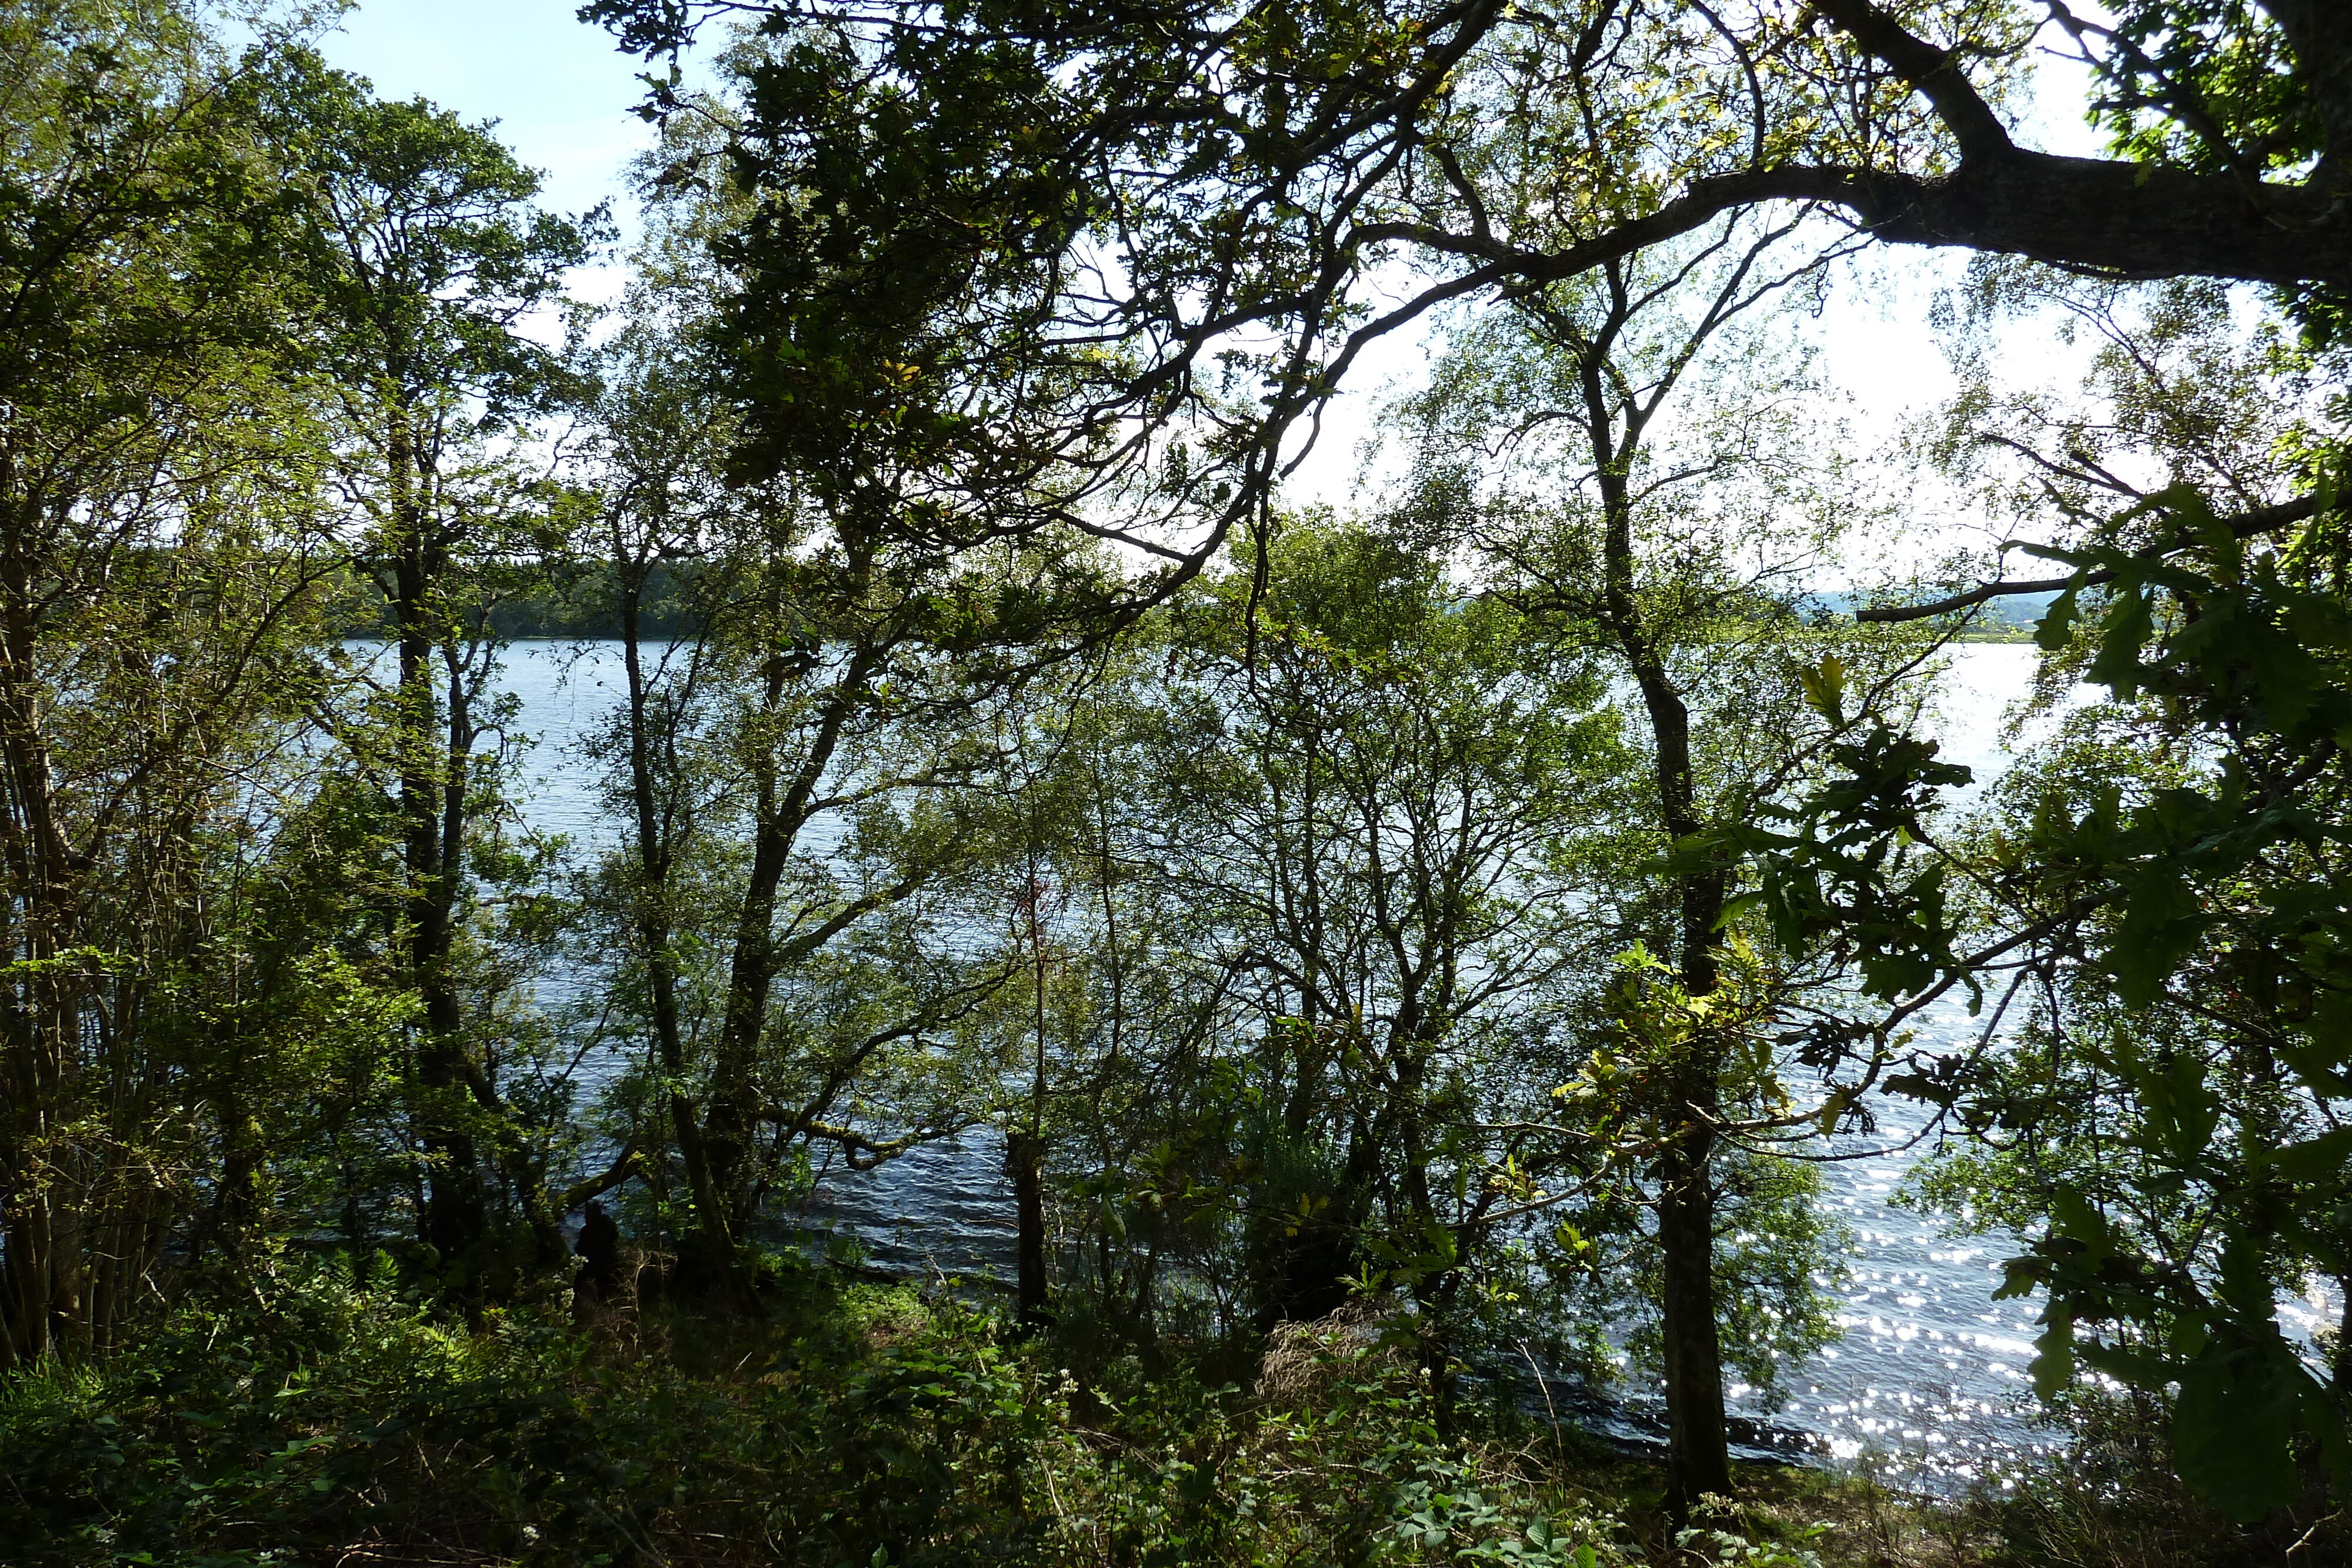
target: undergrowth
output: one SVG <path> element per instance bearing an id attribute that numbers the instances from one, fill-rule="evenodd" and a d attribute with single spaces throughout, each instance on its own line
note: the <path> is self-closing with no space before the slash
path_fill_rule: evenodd
<path id="1" fill-rule="evenodd" d="M 1941 1568 L 1977 1563 L 2137 1561 L 2064 1555 L 2084 1543 L 2121 1547 L 2116 1477 L 2045 1477 L 1999 1504 L 1953 1511 L 1906 1504 L 1867 1482 L 1786 1469 L 1750 1471 L 1738 1499 L 1679 1537 L 1660 1518 L 1658 1472 L 1501 1409 L 1460 1413 L 1446 1437 L 1415 1362 L 1361 1332 L 1288 1336 L 1278 1370 L 1214 1354 L 1080 1355 L 1046 1335 L 1028 1342 L 958 1297 L 844 1280 L 819 1268 L 782 1274 L 755 1316 L 714 1317 L 649 1309 L 576 1322 L 558 1306 L 490 1313 L 469 1324 L 314 1265 L 285 1271 L 233 1307 L 183 1305 L 100 1366 L 48 1365 L 0 1386 L 0 1562 L 18 1565 L 502 1564 L 1087 1565 L 1496 1564 L 1552 1568 L 1706 1563 L 1719 1568 Z M 2168 1518 L 2167 1542 L 2194 1533 Z"/>
<path id="2" fill-rule="evenodd" d="M 634 1314 L 577 1326 L 558 1312 L 492 1313 L 471 1329 L 321 1270 L 290 1278 L 242 1311 L 182 1309 L 103 1368 L 44 1370 L 0 1387 L 0 1533 L 10 1564 L 392 1563 L 908 1564 L 1277 1563 L 1615 1564 L 1626 1561 L 1616 1521 L 1544 1490 L 1507 1452 L 1440 1441 L 1415 1377 L 1376 1357 L 1329 1380 L 1313 1406 L 1263 1408 L 1244 1389 L 1206 1385 L 1180 1364 L 1147 1377 L 1129 1361 L 1087 1383 L 963 1301 L 812 1275 L 788 1277 L 758 1321 Z"/>

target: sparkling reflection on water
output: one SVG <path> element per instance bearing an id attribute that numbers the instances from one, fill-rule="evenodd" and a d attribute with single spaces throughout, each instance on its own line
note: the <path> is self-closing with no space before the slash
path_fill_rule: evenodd
<path id="1" fill-rule="evenodd" d="M 2028 1418 L 2035 1302 L 1995 1300 L 2004 1238 L 1948 1239 L 1938 1220 L 1892 1207 L 1889 1198 L 1927 1146 L 1871 1159 L 1825 1165 L 1826 1203 L 1856 1236 L 1847 1278 L 1837 1287 L 1842 1340 L 1787 1373 L 1778 1409 L 1743 1385 L 1730 1390 L 1746 1455 L 1826 1458 L 1880 1469 L 1895 1482 L 1953 1490 L 1986 1475 L 1989 1461 L 2051 1442 Z M 984 1130 L 914 1152 L 873 1173 L 825 1172 L 810 1218 L 858 1239 L 872 1263 L 893 1271 L 1004 1276 L 1013 1269 L 1012 1198 L 997 1136 Z M 619 657 L 614 646 L 525 643 L 511 652 L 505 685 L 523 704 L 518 729 L 537 738 L 521 761 L 520 782 L 532 825 L 568 835 L 580 854 L 610 842 L 614 830 L 577 744 L 604 720 L 620 695 Z M 1973 767 L 1980 788 L 2008 765 L 2003 714 L 2029 687 L 2034 650 L 2021 644 L 1977 644 L 1958 648 L 1933 726 L 1947 758 Z M 1638 1390 L 1607 1402 L 1557 1385 L 1554 1403 L 1583 1422 L 1632 1443 L 1655 1442 L 1664 1433 L 1653 1403 Z M 1923 1124 L 1925 1110 L 1905 1100 L 1876 1099 L 1880 1127 L 1867 1147 L 1898 1141 Z M 1956 1039 L 1976 1028 L 1957 1001 L 1925 1021 L 1922 1043 Z M 2315 1320 L 2324 1301 L 2303 1312 Z"/>

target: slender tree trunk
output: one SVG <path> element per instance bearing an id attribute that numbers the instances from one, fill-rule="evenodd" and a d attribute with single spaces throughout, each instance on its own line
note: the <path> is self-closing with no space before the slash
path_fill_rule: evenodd
<path id="1" fill-rule="evenodd" d="M 468 1267 L 487 1229 L 486 1201 L 475 1140 L 465 1125 L 466 1068 L 462 1015 L 445 973 L 449 948 L 446 915 L 429 894 L 412 898 L 411 961 L 417 970 L 424 1032 L 417 1051 L 418 1080 L 426 1095 L 420 1142 L 427 1162 L 427 1192 L 421 1239 L 435 1250 L 445 1271 Z M 411 865 L 438 882 L 437 856 L 411 854 Z"/>
<path id="2" fill-rule="evenodd" d="M 757 1113 L 757 1050 L 762 1037 L 775 969 L 775 901 L 799 826 L 786 818 L 768 737 L 761 737 L 755 763 L 753 852 L 736 922 L 724 1015 L 714 1054 L 713 1073 L 703 1132 L 714 1195 L 723 1206 L 729 1230 L 749 1218 L 753 1181 L 751 1153 Z M 770 660 L 762 712 L 772 718 L 779 709 L 787 676 L 780 655 Z M 700 1267 L 731 1270 L 732 1258 L 706 1258 Z"/>
<path id="3" fill-rule="evenodd" d="M 45 727 L 42 683 L 37 662 L 40 629 L 35 581 L 36 561 L 43 544 L 43 507 L 37 498 L 9 497 L 5 539 L 0 539 L 0 768 L 5 768 L 13 959 L 23 967 L 8 989 L 7 1044 L 10 1070 L 0 1110 L 6 1130 L 4 1205 L 7 1359 L 21 1364 L 88 1342 L 90 1286 L 85 1228 L 93 1155 L 64 1132 L 75 1116 L 81 982 L 65 959 L 79 939 L 68 848 L 56 800 L 56 776 Z"/>
<path id="4" fill-rule="evenodd" d="M 1047 1019 L 1047 960 L 1043 940 L 1045 885 L 1040 875 L 1033 821 L 1025 905 L 1033 966 L 1034 1058 L 1029 1126 L 1007 1138 L 1007 1157 L 1015 1197 L 1017 1234 L 1017 1310 L 1023 1329 L 1033 1332 L 1045 1323 L 1049 1312 L 1044 1197 L 1045 1120 L 1046 1092 Z"/>
<path id="5" fill-rule="evenodd" d="M 1678 1516 L 1686 1517 L 1705 1494 L 1730 1495 L 1731 1487 L 1718 1332 L 1713 1281 L 1714 1199 L 1708 1167 L 1708 1138 L 1702 1128 L 1686 1129 L 1661 1163 L 1658 1226 L 1663 1280 L 1663 1350 L 1670 1442 L 1670 1503 Z"/>
<path id="6" fill-rule="evenodd" d="M 712 1082 L 702 1132 L 712 1191 L 722 1207 L 728 1234 L 740 1238 L 750 1223 L 761 1178 L 753 1145 L 762 1107 L 758 1058 L 774 980 L 782 962 L 775 934 L 777 895 L 796 844 L 853 716 L 887 654 L 878 643 L 861 643 L 849 652 L 837 680 L 824 699 L 807 748 L 788 777 L 775 763 L 776 737 L 762 732 L 756 739 L 753 852 L 735 929 L 724 1015 L 714 1054 Z M 767 663 L 762 716 L 772 723 L 780 717 L 793 670 L 781 651 Z M 707 1259 L 700 1268 L 719 1270 L 712 1279 L 730 1276 L 735 1265 L 731 1258 Z"/>
<path id="7" fill-rule="evenodd" d="M 774 919 L 777 895 L 801 825 L 787 801 L 763 737 L 755 788 L 753 852 L 736 925 L 726 1002 L 703 1133 L 715 1198 L 723 1206 L 727 1231 L 737 1234 L 750 1218 L 757 1176 L 752 1155 L 759 1109 L 757 1057 L 776 970 Z M 786 679 L 782 658 L 771 660 L 763 712 L 773 716 L 780 707 Z M 732 1260 L 712 1258 L 704 1264 L 730 1270 Z"/>
<path id="8" fill-rule="evenodd" d="M 1711 1119 L 1717 1106 L 1718 1062 L 1696 1058 L 1681 1064 L 1669 1113 L 1668 1145 L 1658 1166 L 1657 1233 L 1660 1250 L 1664 1391 L 1669 1420 L 1670 1509 L 1676 1519 L 1686 1520 L 1704 1494 L 1729 1495 L 1731 1488 L 1718 1323 L 1713 1282 L 1714 1206 Z M 1629 476 L 1643 431 L 1635 421 L 1614 441 L 1601 351 L 1591 351 L 1580 365 L 1602 497 L 1605 618 L 1635 679 L 1652 730 L 1659 826 L 1671 841 L 1699 831 L 1688 710 L 1636 600 Z M 1714 950 L 1725 894 L 1721 873 L 1706 870 L 1683 874 L 1678 886 L 1678 977 L 1686 995 L 1704 998 L 1717 989 L 1719 975 Z"/>
<path id="9" fill-rule="evenodd" d="M 409 966 L 423 1013 L 416 1061 L 418 1082 L 425 1093 L 420 1140 L 427 1163 L 427 1193 L 419 1232 L 446 1274 L 470 1273 L 487 1228 L 487 1208 L 477 1149 L 461 1107 L 468 1089 L 462 1006 L 450 972 L 455 883 L 459 871 L 446 857 L 452 843 L 462 855 L 465 806 L 462 781 L 446 777 L 452 758 L 434 665 L 437 647 L 431 604 L 441 573 L 440 552 L 427 536 L 423 504 L 415 493 L 415 455 L 404 418 L 395 416 L 389 453 L 397 548 L 394 604 L 398 639 L 399 800 L 406 884 L 405 913 Z"/>
<path id="10" fill-rule="evenodd" d="M 1031 1129 L 1014 1130 L 1007 1138 L 1006 1161 L 1015 1199 L 1017 1242 L 1017 1314 L 1023 1329 L 1033 1331 L 1046 1322 L 1049 1308 L 1047 1283 L 1043 1168 L 1044 1141 Z"/>
<path id="11" fill-rule="evenodd" d="M 621 617 L 629 706 L 631 783 L 642 883 L 636 904 L 636 934 L 646 958 L 648 989 L 658 1055 L 671 1083 L 670 1116 L 695 1212 L 696 1230 L 703 1255 L 711 1260 L 730 1259 L 734 1250 L 726 1211 L 714 1182 L 697 1107 L 683 1087 L 687 1067 L 678 1001 L 679 977 L 670 904 L 678 824 L 665 818 L 661 798 L 662 783 L 654 760 L 655 720 L 643 664 L 641 626 L 644 563 L 624 560 L 624 552 L 616 548 L 615 561 L 623 567 Z"/>
<path id="12" fill-rule="evenodd" d="M 1672 1112 L 1676 1124 L 1659 1167 L 1658 1238 L 1661 1253 L 1664 1372 L 1670 1432 L 1671 1507 L 1685 1519 L 1704 1494 L 1729 1495 L 1731 1488 L 1717 1304 L 1713 1288 L 1714 1204 L 1711 1120 L 1717 1106 L 1718 1062 L 1696 1058 L 1684 1064 Z M 1700 827 L 1692 803 L 1688 712 L 1652 655 L 1641 682 L 1653 721 L 1663 819 L 1671 837 L 1684 838 Z M 1723 900 L 1721 877 L 1703 871 L 1682 878 L 1679 980 L 1687 995 L 1703 998 L 1717 989 L 1719 974 L 1713 949 Z"/>

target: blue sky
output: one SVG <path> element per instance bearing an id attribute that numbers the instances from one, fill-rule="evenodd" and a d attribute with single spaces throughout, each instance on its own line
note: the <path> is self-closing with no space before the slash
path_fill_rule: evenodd
<path id="1" fill-rule="evenodd" d="M 620 172 L 629 156 L 646 143 L 651 130 L 629 111 L 640 96 L 640 62 L 617 53 L 608 33 L 576 22 L 577 0 L 364 0 L 321 45 L 331 63 L 369 78 L 383 97 L 403 99 L 422 95 L 471 120 L 498 119 L 501 137 L 547 179 L 542 200 L 556 210 L 574 213 L 621 193 Z"/>

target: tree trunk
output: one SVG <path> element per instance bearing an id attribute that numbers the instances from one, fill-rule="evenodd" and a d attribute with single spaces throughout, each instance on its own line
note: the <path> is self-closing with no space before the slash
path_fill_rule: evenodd
<path id="1" fill-rule="evenodd" d="M 763 1174 L 753 1155 L 762 1105 L 758 1059 L 775 976 L 789 955 L 779 953 L 775 933 L 776 900 L 796 843 L 857 707 L 887 655 L 882 646 L 862 642 L 850 650 L 838 679 L 822 704 L 814 732 L 789 778 L 775 765 L 775 737 L 762 733 L 755 769 L 753 854 L 735 928 L 724 1017 L 714 1053 L 712 1082 L 701 1133 L 712 1193 L 723 1214 L 726 1233 L 740 1239 L 750 1224 Z M 783 652 L 768 661 L 762 696 L 764 716 L 780 714 L 794 672 Z M 705 1258 L 687 1266 L 714 1281 L 733 1277 L 732 1255 Z"/>
<path id="2" fill-rule="evenodd" d="M 36 578 L 47 540 L 42 501 L 11 497 L 6 538 L 0 545 L 0 776 L 5 776 L 5 848 L 12 940 L 5 956 L 23 967 L 5 993 L 7 1070 L 0 1083 L 0 1116 L 7 1136 L 0 1155 L 1 1277 L 7 1344 L 0 1366 L 88 1347 L 95 1335 L 93 1256 L 109 1216 L 96 1210 L 106 1155 L 70 1131 L 94 1085 L 80 1046 L 89 978 L 71 956 L 84 939 L 82 891 L 58 794 L 58 774 L 45 726 L 46 695 L 37 658 L 42 633 Z"/>
<path id="3" fill-rule="evenodd" d="M 460 869 L 447 858 L 453 843 L 461 855 L 466 816 L 463 781 L 447 777 L 456 748 L 446 729 L 433 664 L 437 647 L 431 603 L 444 562 L 431 538 L 417 489 L 416 455 L 405 416 L 394 415 L 387 452 L 396 544 L 394 604 L 398 639 L 397 742 L 409 968 L 424 1014 L 415 1070 L 424 1094 L 419 1141 L 426 1159 L 427 1188 L 419 1233 L 446 1278 L 471 1280 L 487 1227 L 487 1208 L 478 1152 L 460 1107 L 468 1088 L 462 1007 L 450 971 L 455 887 Z"/>
<path id="4" fill-rule="evenodd" d="M 1021 1130 L 1008 1134 L 1006 1154 L 1007 1166 L 1014 1193 L 1017 1229 L 1017 1311 L 1019 1322 L 1024 1331 L 1034 1331 L 1048 1321 L 1048 1301 L 1043 1171 L 1044 1142 L 1034 1131 Z"/>
<path id="5" fill-rule="evenodd" d="M 1666 1151 L 1660 1162 L 1657 1206 L 1664 1388 L 1669 1423 L 1670 1508 L 1676 1521 L 1687 1520 L 1702 1495 L 1731 1492 L 1718 1330 L 1713 1285 L 1712 1116 L 1717 1108 L 1720 1065 L 1695 1054 L 1675 1075 Z M 1689 711 L 1636 598 L 1630 474 L 1643 434 L 1642 423 L 1630 417 L 1621 436 L 1613 434 L 1609 392 L 1601 369 L 1611 339 L 1606 336 L 1584 353 L 1580 369 L 1604 511 L 1604 617 L 1634 677 L 1652 731 L 1658 825 L 1671 842 L 1700 831 Z M 1714 945 L 1726 894 L 1721 873 L 1703 870 L 1683 874 L 1678 883 L 1677 979 L 1692 998 L 1709 996 L 1720 982 Z"/>
<path id="6" fill-rule="evenodd" d="M 756 1198 L 758 1171 L 752 1159 L 759 1111 L 758 1055 L 776 968 L 774 922 L 776 898 L 801 824 L 781 794 L 773 761 L 764 754 L 756 765 L 753 852 L 736 925 L 726 1003 L 702 1131 L 712 1195 L 721 1218 L 698 1239 L 703 1255 L 688 1262 L 688 1273 L 708 1287 L 732 1278 L 735 1267 L 730 1243 L 723 1255 L 712 1250 L 748 1225 Z M 766 713 L 778 710 L 785 684 L 783 660 L 772 658 L 764 694 Z"/>
<path id="7" fill-rule="evenodd" d="M 659 797 L 661 786 L 654 762 L 655 722 L 642 660 L 642 596 L 645 562 L 628 560 L 617 543 L 614 559 L 622 570 L 621 621 L 629 706 L 631 784 L 642 884 L 637 894 L 635 924 L 647 967 L 647 986 L 658 1057 L 672 1084 L 669 1099 L 670 1117 L 695 1213 L 698 1254 L 707 1261 L 731 1260 L 735 1245 L 712 1173 L 697 1107 L 683 1088 L 687 1064 L 677 994 L 680 977 L 673 939 L 670 879 L 678 846 L 679 824 L 665 819 Z"/>
<path id="8" fill-rule="evenodd" d="M 486 1123 L 494 1156 L 535 1239 L 538 1267 L 553 1269 L 570 1251 L 542 1176 L 483 1061 L 481 1042 L 469 1038 L 469 1019 L 455 960 L 475 815 L 476 746 L 483 732 L 471 706 L 488 661 L 487 625 L 469 639 L 451 629 L 447 591 L 453 522 L 436 514 L 434 461 L 416 438 L 405 409 L 390 415 L 387 436 L 387 507 L 394 535 L 391 591 L 399 656 L 395 737 L 398 802 L 406 883 L 403 906 L 409 975 L 423 1012 L 415 1051 L 415 1080 L 422 1092 L 417 1131 L 428 1171 L 419 1238 L 436 1253 L 446 1285 L 478 1298 L 488 1285 L 488 1170 L 473 1129 Z"/>
<path id="9" fill-rule="evenodd" d="M 1664 1368 L 1670 1439 L 1669 1510 L 1677 1520 L 1686 1520 L 1705 1494 L 1730 1495 L 1731 1484 L 1713 1272 L 1714 1200 L 1708 1170 L 1710 1140 L 1703 1129 L 1693 1128 L 1678 1140 L 1662 1163 L 1657 1230 L 1661 1251 Z"/>

